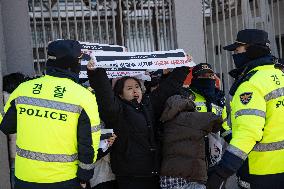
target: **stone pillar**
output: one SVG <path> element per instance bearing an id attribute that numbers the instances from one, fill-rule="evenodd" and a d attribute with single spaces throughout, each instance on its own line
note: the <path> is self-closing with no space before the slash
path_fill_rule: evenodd
<path id="1" fill-rule="evenodd" d="M 3 189 L 10 189 L 9 163 L 8 159 L 8 155 L 7 138 L 0 130 L 0 188 Z M 2 74 L 5 67 L 4 61 L 5 62 L 6 61 L 5 50 L 4 38 L 3 33 L 3 20 L 2 13 L 1 9 L 3 8 L 2 5 L 1 0 L 0 2 L 0 50 L 0 87 L 2 90 L 2 80 L 3 74 Z M 0 112 L 4 111 L 3 110 L 3 94 L 1 89 L 0 91 Z"/>
<path id="2" fill-rule="evenodd" d="M 3 29 L 3 33 L 5 46 L 6 62 L 7 73 L 18 72 L 22 72 L 25 74 L 34 75 L 34 70 L 32 50 L 31 37 L 30 20 L 28 12 L 28 1 L 18 0 L 1 0 L 2 23 Z"/>
<path id="3" fill-rule="evenodd" d="M 202 4 L 202 0 L 175 0 L 175 13 L 176 19 L 175 21 L 176 25 L 177 47 L 184 49 L 188 53 L 192 55 L 195 63 L 205 62 L 206 58 L 205 57 L 205 49 L 204 36 L 203 21 Z"/>
<path id="4" fill-rule="evenodd" d="M 21 72 L 25 74 L 34 75 L 34 71 L 32 51 L 31 38 L 31 34 L 29 17 L 28 10 L 28 1 L 18 0 L 0 0 L 0 87 L 2 90 L 2 80 L 3 76 L 9 73 L 16 72 Z M 0 189 L 10 189 L 10 173 L 9 169 L 7 137 L 0 131 Z M 0 111 L 3 112 L 3 94 L 1 89 L 0 92 Z"/>

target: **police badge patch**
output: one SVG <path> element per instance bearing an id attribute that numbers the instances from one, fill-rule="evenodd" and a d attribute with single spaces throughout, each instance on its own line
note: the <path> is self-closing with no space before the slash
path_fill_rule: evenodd
<path id="1" fill-rule="evenodd" d="M 247 93 L 243 93 L 240 95 L 240 99 L 241 103 L 245 105 L 249 103 L 252 97 L 252 94 L 254 93 L 250 92 L 245 92 Z"/>

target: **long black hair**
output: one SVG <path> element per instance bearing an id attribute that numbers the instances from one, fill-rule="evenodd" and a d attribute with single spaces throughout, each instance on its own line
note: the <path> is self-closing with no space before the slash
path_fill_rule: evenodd
<path id="1" fill-rule="evenodd" d="M 116 96 L 122 95 L 123 94 L 123 90 L 126 80 L 131 79 L 135 80 L 138 84 L 141 89 L 141 84 L 139 80 L 136 78 L 134 77 L 126 76 L 124 77 L 120 78 L 122 79 L 117 80 L 114 86 L 113 90 Z"/>

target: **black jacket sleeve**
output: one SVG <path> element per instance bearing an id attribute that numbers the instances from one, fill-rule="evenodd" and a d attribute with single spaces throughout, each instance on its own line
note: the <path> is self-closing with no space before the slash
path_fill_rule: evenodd
<path id="1" fill-rule="evenodd" d="M 156 119 L 159 119 L 163 109 L 164 104 L 169 97 L 178 93 L 183 84 L 183 83 L 187 76 L 189 72 L 189 68 L 187 67 L 178 67 L 180 68 L 175 68 L 173 72 L 164 80 L 160 83 L 159 87 L 153 91 L 150 95 L 150 99 L 154 110 Z"/>
<path id="2" fill-rule="evenodd" d="M 9 104 L 11 104 L 10 108 L 9 108 L 4 116 L 2 121 L 1 124 L 0 129 L 3 133 L 7 135 L 9 134 L 13 134 L 17 132 L 17 112 L 15 104 L 15 100 L 14 100 Z"/>
<path id="3" fill-rule="evenodd" d="M 93 160 L 94 162 L 94 150 L 92 145 L 91 126 L 90 120 L 87 114 L 84 109 L 83 109 L 79 117 L 78 122 L 77 132 L 78 150 L 78 156 L 79 164 L 77 172 L 77 177 L 81 180 L 87 182 L 92 178 L 94 171 Z"/>
<path id="4" fill-rule="evenodd" d="M 108 152 L 109 154 L 111 149 L 109 147 L 104 153 L 103 151 L 100 147 L 98 150 L 97 160 L 96 161 L 100 160 L 102 158 L 108 154 Z"/>
<path id="5" fill-rule="evenodd" d="M 110 123 L 108 122 L 116 123 L 117 116 L 118 116 L 121 111 L 121 105 L 119 102 L 119 98 L 118 100 L 115 96 L 110 83 L 107 76 L 105 69 L 101 68 L 98 68 L 93 71 L 88 70 L 88 76 L 90 84 L 90 86 L 94 89 L 97 101 L 100 116 L 105 122 Z M 117 124 L 113 124 L 111 125 L 115 125 Z"/>

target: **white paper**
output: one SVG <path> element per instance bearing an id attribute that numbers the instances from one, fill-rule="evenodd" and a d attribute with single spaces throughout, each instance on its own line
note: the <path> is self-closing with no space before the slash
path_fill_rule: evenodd
<path id="1" fill-rule="evenodd" d="M 222 148 L 221 139 L 219 133 L 210 133 L 208 136 L 209 143 L 210 157 L 209 167 L 213 167 L 215 165 L 221 160 L 222 156 Z"/>
<path id="2" fill-rule="evenodd" d="M 107 139 L 103 139 L 105 140 L 101 140 L 99 146 L 99 148 L 101 148 L 103 152 L 108 151 L 106 150 L 110 147 L 109 146 Z M 109 133 L 113 134 L 113 129 L 101 129 L 101 134 L 105 134 Z"/>

